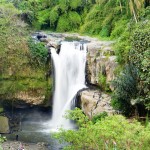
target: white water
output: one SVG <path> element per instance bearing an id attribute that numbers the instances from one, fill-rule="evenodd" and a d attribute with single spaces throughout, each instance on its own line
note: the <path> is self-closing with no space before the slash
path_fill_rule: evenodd
<path id="1" fill-rule="evenodd" d="M 71 122 L 63 117 L 66 111 L 71 109 L 71 102 L 73 98 L 79 90 L 86 87 L 85 84 L 85 75 L 86 55 L 86 45 L 83 45 L 77 42 L 62 42 L 61 49 L 59 54 L 57 54 L 55 49 L 51 47 L 51 55 L 53 60 L 55 73 L 55 89 L 54 94 L 53 103 L 52 122 L 51 120 L 52 126 L 58 127 L 62 126 L 65 128 L 72 128 L 72 126 Z"/>

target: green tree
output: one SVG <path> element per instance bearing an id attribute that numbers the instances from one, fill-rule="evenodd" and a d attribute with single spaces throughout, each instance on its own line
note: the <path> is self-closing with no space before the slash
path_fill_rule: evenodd
<path id="1" fill-rule="evenodd" d="M 103 118 L 97 119 L 96 123 L 91 123 L 93 122 L 89 121 L 84 122 L 84 117 L 82 112 L 77 109 L 72 112 L 70 112 L 71 116 L 70 118 L 77 121 L 78 124 L 82 123 L 82 127 L 80 125 L 78 130 L 65 130 L 61 129 L 60 132 L 56 133 L 54 136 L 61 142 L 68 142 L 68 145 L 63 149 L 68 150 L 86 150 L 117 149 L 138 149 L 136 150 L 144 149 L 148 149 L 149 147 L 150 135 L 150 131 L 149 133 L 150 126 L 148 125 L 145 127 L 135 120 L 132 120 L 132 122 L 130 122 L 122 116 L 121 115 L 107 116 Z"/>
<path id="2" fill-rule="evenodd" d="M 19 11 L 11 4 L 2 4 L 4 5 L 0 5 L 0 75 L 1 81 L 0 79 L 1 85 L 0 94 L 10 93 L 16 91 L 19 86 L 17 88 L 15 83 L 16 83 L 13 79 L 13 78 L 17 78 L 20 73 L 24 72 L 25 69 L 28 63 L 28 49 L 25 37 L 26 35 L 26 33 L 24 29 L 26 25 L 19 19 L 18 20 Z M 8 78 L 12 78 L 12 82 L 11 80 L 10 83 L 6 82 Z M 25 74 L 31 73 L 27 72 L 30 70 L 28 70 L 27 69 Z"/>
<path id="3" fill-rule="evenodd" d="M 116 47 L 116 52 L 118 59 L 118 61 L 122 67 L 123 66 L 127 64 L 127 63 L 132 64 L 127 67 L 123 67 L 123 70 L 118 76 L 114 82 L 115 89 L 114 94 L 113 100 L 112 101 L 114 108 L 117 108 L 125 113 L 125 114 L 130 112 L 129 111 L 128 107 L 130 107 L 131 113 L 134 109 L 139 114 L 144 115 L 150 108 L 150 91 L 149 93 L 150 85 L 150 81 L 149 68 L 150 64 L 149 61 L 150 57 L 150 53 L 149 36 L 150 30 L 149 25 L 150 27 L 149 20 L 146 19 L 149 17 L 149 8 L 147 7 L 141 16 L 140 21 L 135 26 L 135 24 L 130 28 L 130 32 L 129 34 L 129 29 L 127 33 L 124 32 L 122 36 L 118 41 L 115 47 Z M 129 68 L 131 67 L 130 71 L 131 72 L 127 71 L 129 66 Z M 136 74 L 131 73 L 135 70 Z M 132 81 L 130 80 L 133 79 Z"/>
<path id="4" fill-rule="evenodd" d="M 24 92 L 30 92 L 35 93 L 38 95 L 44 95 L 48 92 L 51 93 L 52 89 L 52 80 L 50 79 L 46 82 L 45 75 L 45 64 L 47 55 L 47 51 L 46 49 L 42 44 L 28 43 L 28 36 L 29 32 L 27 30 L 27 26 L 20 18 L 20 11 L 19 11 L 10 3 L 6 3 L 8 4 L 0 4 L 0 99 L 14 99 L 16 94 L 23 91 Z"/>
<path id="5" fill-rule="evenodd" d="M 149 44 L 150 38 L 150 21 L 147 20 L 146 22 L 143 22 L 139 24 L 134 33 L 132 37 L 132 48 L 129 55 L 130 60 L 138 70 L 139 74 L 138 83 L 138 95 L 136 99 L 135 100 L 134 99 L 135 103 L 143 102 L 143 104 L 145 104 L 147 109 L 150 110 L 150 90 L 149 92 L 150 86 L 150 71 L 149 73 L 150 67 L 150 42 Z"/>
<path id="6" fill-rule="evenodd" d="M 124 114 L 128 116 L 133 114 L 135 111 L 135 107 L 131 104 L 131 100 L 135 98 L 136 98 L 138 91 L 137 87 L 138 77 L 137 69 L 133 66 L 133 65 L 129 64 L 125 66 L 123 70 L 119 75 L 113 82 L 114 90 L 111 103 L 112 103 L 112 105 L 115 109 L 119 110 Z"/>

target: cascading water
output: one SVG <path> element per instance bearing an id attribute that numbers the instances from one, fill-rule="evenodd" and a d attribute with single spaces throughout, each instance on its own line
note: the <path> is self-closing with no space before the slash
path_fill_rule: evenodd
<path id="1" fill-rule="evenodd" d="M 52 122 L 53 126 L 58 127 L 62 126 L 65 128 L 71 128 L 72 126 L 70 121 L 66 120 L 63 116 L 65 114 L 66 110 L 70 110 L 71 108 L 71 102 L 73 98 L 79 90 L 86 87 L 85 84 L 85 75 L 86 55 L 86 45 L 82 44 L 78 42 L 62 42 L 61 45 L 61 49 L 59 54 L 57 54 L 55 49 L 51 47 L 51 55 L 53 60 L 55 72 L 55 88 L 53 102 L 53 106 L 52 119 L 51 124 Z"/>

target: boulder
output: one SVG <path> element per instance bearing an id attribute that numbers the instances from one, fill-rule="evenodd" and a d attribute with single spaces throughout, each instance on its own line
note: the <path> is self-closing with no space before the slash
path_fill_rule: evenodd
<path id="1" fill-rule="evenodd" d="M 18 100 L 20 100 L 26 102 L 26 103 L 34 105 L 38 105 L 43 104 L 43 103 L 45 99 L 45 95 L 44 95 L 42 90 L 39 90 L 35 91 L 23 91 L 16 93 L 14 98 Z"/>
<path id="2" fill-rule="evenodd" d="M 37 35 L 37 39 L 40 40 L 42 38 L 47 38 L 47 35 L 45 33 L 41 32 L 40 31 Z"/>
<path id="3" fill-rule="evenodd" d="M 10 131 L 9 126 L 9 122 L 8 118 L 4 116 L 0 116 L 0 133 L 9 133 Z"/>
<path id="4" fill-rule="evenodd" d="M 103 112 L 107 112 L 109 116 L 115 112 L 111 106 L 110 103 L 111 99 L 110 95 L 107 94 L 99 91 L 97 90 L 93 90 L 87 89 L 89 90 L 85 90 L 80 93 L 81 107 L 84 112 L 90 119 L 95 115 L 99 114 Z"/>

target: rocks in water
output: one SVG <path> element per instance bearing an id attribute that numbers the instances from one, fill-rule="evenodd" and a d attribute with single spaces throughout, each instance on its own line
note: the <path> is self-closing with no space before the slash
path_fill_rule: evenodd
<path id="1" fill-rule="evenodd" d="M 3 143 L 2 142 L 2 146 L 3 150 L 24 150 L 22 149 L 27 150 L 48 150 L 48 148 L 46 147 L 48 147 L 46 143 L 43 142 L 35 144 L 31 143 L 25 143 L 18 141 L 7 141 Z"/>
<path id="2" fill-rule="evenodd" d="M 53 42 L 49 42 L 47 45 L 48 49 L 50 49 L 52 47 L 56 49 L 57 54 L 59 54 L 60 53 L 61 41 L 55 41 Z"/>
<path id="3" fill-rule="evenodd" d="M 0 116 L 0 133 L 9 133 L 10 132 L 9 125 L 9 119 L 8 118 L 4 116 Z"/>
<path id="4" fill-rule="evenodd" d="M 81 107 L 85 114 L 91 119 L 93 116 L 98 114 L 104 112 L 104 111 L 108 113 L 109 115 L 114 113 L 115 112 L 111 106 L 110 105 L 111 98 L 110 95 L 104 93 L 97 90 L 92 90 L 88 89 L 86 90 L 85 90 L 80 93 Z"/>
<path id="5" fill-rule="evenodd" d="M 37 39 L 39 40 L 47 38 L 47 35 L 42 32 L 39 32 L 37 35 Z"/>

